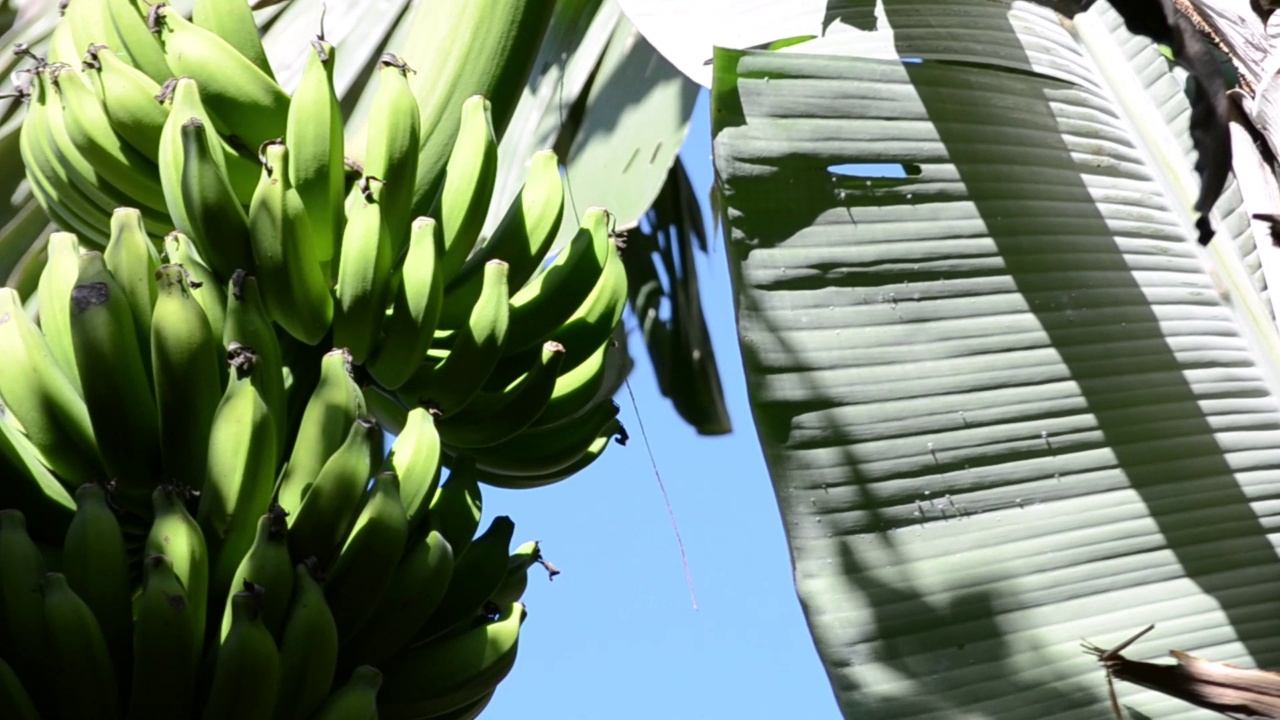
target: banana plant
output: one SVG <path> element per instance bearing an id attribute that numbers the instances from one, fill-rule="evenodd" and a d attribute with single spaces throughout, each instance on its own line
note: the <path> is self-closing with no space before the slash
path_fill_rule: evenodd
<path id="1" fill-rule="evenodd" d="M 847 718 L 1200 718 L 1211 705 L 1115 679 L 1116 700 L 1097 656 L 1080 651 L 1081 638 L 1110 649 L 1152 623 L 1156 628 L 1123 651 L 1127 659 L 1170 664 L 1169 649 L 1242 667 L 1280 669 L 1280 568 L 1275 497 L 1280 471 L 1280 335 L 1276 326 L 1277 210 L 1274 22 L 1269 4 L 1209 0 L 1012 2 L 1008 0 L 850 0 L 794 3 L 634 3 L 633 20 L 666 58 L 712 89 L 713 152 L 749 398 L 790 544 L 798 595 L 839 704 Z M 1225 96 L 1182 66 L 1204 70 L 1215 53 L 1239 75 Z M 717 26 L 696 22 L 698 13 L 727 19 Z"/>

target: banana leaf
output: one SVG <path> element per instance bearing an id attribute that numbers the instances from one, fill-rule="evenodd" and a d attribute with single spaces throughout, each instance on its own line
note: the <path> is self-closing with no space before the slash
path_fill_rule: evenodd
<path id="1" fill-rule="evenodd" d="M 1104 1 L 1083 12 L 1007 0 L 886 0 L 841 3 L 821 37 L 776 51 L 716 50 L 712 98 L 714 163 L 753 417 L 788 534 L 798 593 L 840 707 L 847 718 L 1097 719 L 1112 713 L 1103 669 L 1080 648 L 1081 637 L 1108 648 L 1153 622 L 1157 629 L 1125 652 L 1134 661 L 1159 661 L 1170 648 L 1244 667 L 1280 668 L 1280 504 L 1280 347 L 1267 280 L 1276 273 L 1273 240 L 1252 214 L 1277 210 L 1273 158 L 1237 108 L 1231 130 L 1236 167 L 1208 219 L 1216 233 L 1206 248 L 1197 243 L 1198 158 L 1193 146 L 1186 75 Z M 1153 691 L 1117 682 L 1120 699 L 1137 717 L 1202 718 L 1206 712 Z"/>

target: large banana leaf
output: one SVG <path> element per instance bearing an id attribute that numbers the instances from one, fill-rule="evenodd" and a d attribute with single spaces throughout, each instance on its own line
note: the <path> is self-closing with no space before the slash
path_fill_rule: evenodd
<path id="1" fill-rule="evenodd" d="M 1069 17 L 1039 5 L 1006 0 L 880 0 L 870 20 L 778 52 L 718 50 L 713 80 L 713 147 L 752 409 L 790 541 L 798 593 L 845 717 L 1095 719 L 1110 716 L 1103 670 L 1079 648 L 1080 637 L 1108 647 L 1152 622 L 1157 629 L 1125 653 L 1131 660 L 1158 660 L 1171 648 L 1238 665 L 1280 668 L 1280 353 L 1259 251 L 1237 181 L 1230 180 L 1211 218 L 1218 234 L 1207 250 L 1197 245 L 1192 208 L 1198 189 L 1183 80 L 1148 39 L 1131 35 L 1108 3 Z M 1158 693 L 1118 683 L 1122 702 L 1155 719 L 1206 717 L 1207 713 Z"/>

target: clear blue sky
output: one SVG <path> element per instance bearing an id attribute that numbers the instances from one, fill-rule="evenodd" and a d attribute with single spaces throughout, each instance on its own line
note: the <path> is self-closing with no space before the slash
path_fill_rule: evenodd
<path id="1" fill-rule="evenodd" d="M 516 543 L 539 539 L 547 558 L 563 571 L 552 583 L 535 572 L 525 597 L 529 610 L 516 666 L 482 717 L 491 720 L 662 720 L 753 719 L 837 720 L 840 716 L 796 598 L 782 525 L 746 399 L 722 238 L 716 237 L 711 255 L 698 258 L 704 303 L 735 433 L 714 439 L 696 436 L 657 391 L 648 359 L 639 348 L 630 382 L 688 554 L 699 610 L 693 610 L 676 540 L 645 447 L 634 407 L 624 388 L 617 398 L 631 441 L 626 447 L 613 446 L 588 471 L 555 486 L 531 491 L 485 490 L 485 523 L 496 514 L 510 515 L 516 523 Z M 704 205 L 712 179 L 706 91 L 699 99 L 682 156 Z"/>

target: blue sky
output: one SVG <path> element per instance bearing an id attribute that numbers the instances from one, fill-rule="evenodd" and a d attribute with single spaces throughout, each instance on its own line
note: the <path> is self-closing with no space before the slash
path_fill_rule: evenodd
<path id="1" fill-rule="evenodd" d="M 491 720 L 649 720 L 789 718 L 800 720 L 836 720 L 840 716 L 796 598 L 782 525 L 746 398 L 722 238 L 716 237 L 711 255 L 699 258 L 702 295 L 735 431 L 727 437 L 697 437 L 658 392 L 646 355 L 639 351 L 630 384 L 684 541 L 699 608 L 694 610 L 671 523 L 640 432 L 636 409 L 624 389 L 617 398 L 632 441 L 625 447 L 613 446 L 586 472 L 554 486 L 533 491 L 485 490 L 485 525 L 493 515 L 509 514 L 516 523 L 516 541 L 540 540 L 546 557 L 563 572 L 551 582 L 534 573 L 525 597 L 529 610 L 516 666 L 482 717 Z M 706 91 L 698 102 L 682 155 L 703 204 L 712 179 Z"/>

